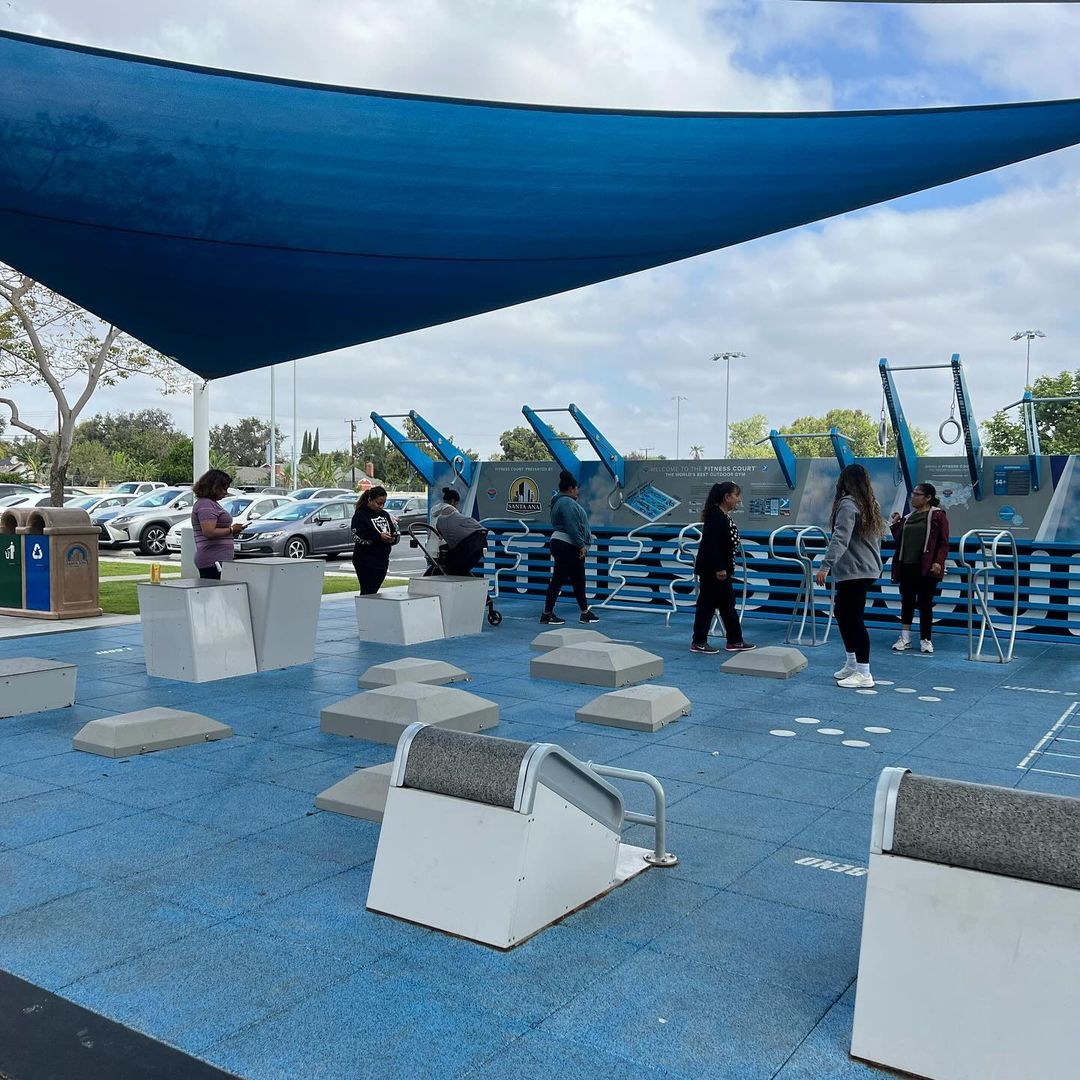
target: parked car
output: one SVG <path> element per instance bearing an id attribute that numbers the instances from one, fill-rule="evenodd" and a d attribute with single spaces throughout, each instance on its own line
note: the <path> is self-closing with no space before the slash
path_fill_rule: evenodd
<path id="1" fill-rule="evenodd" d="M 341 499 L 298 502 L 290 501 L 256 522 L 249 523 L 234 542 L 236 556 L 274 556 L 300 559 L 310 555 L 334 556 L 351 552 L 353 545 L 351 530 L 352 507 L 349 502 Z"/>
<path id="2" fill-rule="evenodd" d="M 399 529 L 402 533 L 407 532 L 409 526 L 415 522 L 428 522 L 428 498 L 424 495 L 409 493 L 398 493 L 390 492 L 388 496 L 384 507 L 396 521 Z"/>
<path id="3" fill-rule="evenodd" d="M 136 544 L 141 554 L 148 556 L 163 555 L 166 551 L 166 537 L 172 525 L 188 516 L 195 499 L 193 491 L 189 488 L 172 487 L 153 491 L 134 500 L 116 515 L 103 522 L 111 544 L 118 546 Z"/>
<path id="4" fill-rule="evenodd" d="M 221 506 L 232 515 L 234 523 L 246 524 L 261 519 L 281 505 L 293 505 L 293 500 L 283 496 L 266 496 L 245 494 L 240 496 L 234 496 L 221 500 Z M 189 522 L 190 514 L 173 525 L 166 538 L 166 548 L 171 551 L 181 550 L 180 530 Z"/>
<path id="5" fill-rule="evenodd" d="M 40 493 L 41 489 L 36 485 L 4 482 L 6 483 L 0 483 L 0 499 L 13 494 L 18 494 L 36 492 Z"/>
<path id="6" fill-rule="evenodd" d="M 0 498 L 0 507 L 18 507 L 27 508 L 53 505 L 51 492 L 24 492 L 13 494 Z M 80 498 L 75 495 L 65 496 L 63 506 L 70 506 Z"/>
<path id="7" fill-rule="evenodd" d="M 326 499 L 350 495 L 356 497 L 356 493 L 347 488 L 335 488 L 329 487 L 325 488 L 307 487 L 292 492 L 291 496 L 294 501 L 309 501 L 317 499 Z"/>
<path id="8" fill-rule="evenodd" d="M 64 503 L 65 507 L 71 507 L 86 510 L 92 517 L 96 512 L 114 509 L 118 511 L 133 501 L 135 496 L 131 494 L 120 494 L 113 492 L 103 494 L 79 496 L 74 497 Z"/>
<path id="9" fill-rule="evenodd" d="M 118 494 L 129 494 L 133 496 L 140 496 L 149 492 L 162 489 L 169 486 L 163 482 L 133 482 L 123 482 L 114 486 L 113 491 Z"/>

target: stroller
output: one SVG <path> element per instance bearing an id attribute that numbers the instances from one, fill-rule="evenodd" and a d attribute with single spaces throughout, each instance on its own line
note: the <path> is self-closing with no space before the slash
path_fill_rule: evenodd
<path id="1" fill-rule="evenodd" d="M 487 531 L 472 533 L 453 548 L 448 547 L 434 526 L 421 522 L 413 522 L 408 527 L 410 546 L 421 550 L 428 564 L 423 576 L 479 576 L 473 573 L 483 561 Z M 491 626 L 498 626 L 503 620 L 502 614 L 495 609 L 493 596 L 488 595 L 486 602 L 486 619 Z M 436 550 L 433 556 L 432 547 Z"/>

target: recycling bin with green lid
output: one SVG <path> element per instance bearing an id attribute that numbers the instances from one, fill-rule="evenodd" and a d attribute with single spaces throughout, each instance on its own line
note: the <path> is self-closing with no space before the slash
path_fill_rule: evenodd
<path id="1" fill-rule="evenodd" d="M 71 508 L 38 507 L 27 511 L 15 531 L 22 542 L 23 609 L 17 613 L 28 617 L 66 619 L 97 616 L 101 614 L 98 569 L 98 529 L 92 525 L 85 510 Z"/>

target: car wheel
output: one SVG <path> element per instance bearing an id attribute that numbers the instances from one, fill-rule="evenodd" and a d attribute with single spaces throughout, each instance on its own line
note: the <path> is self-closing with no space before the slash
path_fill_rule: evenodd
<path id="1" fill-rule="evenodd" d="M 296 559 L 301 559 L 305 558 L 308 552 L 308 545 L 302 537 L 292 537 L 286 543 L 284 547 L 284 555 L 289 558 Z"/>
<path id="2" fill-rule="evenodd" d="M 139 541 L 139 549 L 141 554 L 145 556 L 159 556 L 165 554 L 167 550 L 166 546 L 167 528 L 160 524 L 151 524 L 142 531 Z"/>

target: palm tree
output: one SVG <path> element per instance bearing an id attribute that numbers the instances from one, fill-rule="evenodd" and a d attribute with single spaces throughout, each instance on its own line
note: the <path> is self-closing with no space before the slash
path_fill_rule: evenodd
<path id="1" fill-rule="evenodd" d="M 689 450 L 691 459 L 696 460 L 700 460 L 703 455 L 703 447 L 699 445 L 692 445 Z"/>

